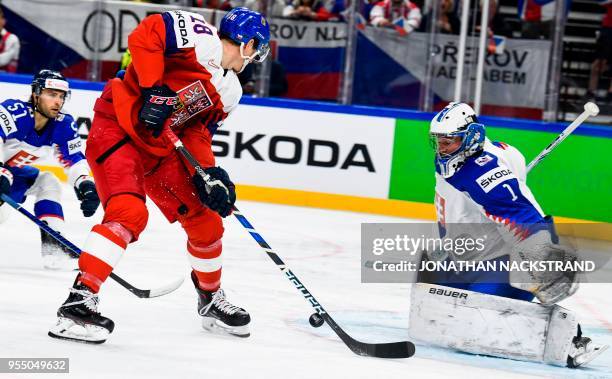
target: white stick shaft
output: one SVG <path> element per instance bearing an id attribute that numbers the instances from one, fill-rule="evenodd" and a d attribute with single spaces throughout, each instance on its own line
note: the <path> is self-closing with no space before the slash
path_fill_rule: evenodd
<path id="1" fill-rule="evenodd" d="M 481 14 L 481 20 L 478 58 L 476 79 L 474 103 L 474 109 L 477 114 L 481 114 L 481 100 L 483 81 L 484 63 L 487 50 L 488 29 L 489 7 L 489 0 L 483 0 L 481 4 L 482 11 Z"/>
<path id="2" fill-rule="evenodd" d="M 463 0 L 462 5 L 462 12 L 460 32 L 459 43 L 458 59 L 457 68 L 457 74 L 455 83 L 454 102 L 460 102 L 461 100 L 465 55 L 467 35 L 469 19 L 469 14 L 470 0 Z"/>
<path id="3" fill-rule="evenodd" d="M 566 128 L 562 132 L 558 137 L 554 140 L 535 158 L 531 161 L 527 167 L 527 173 L 534 167 L 542 160 L 566 138 L 588 118 L 591 114 L 585 110 Z"/>

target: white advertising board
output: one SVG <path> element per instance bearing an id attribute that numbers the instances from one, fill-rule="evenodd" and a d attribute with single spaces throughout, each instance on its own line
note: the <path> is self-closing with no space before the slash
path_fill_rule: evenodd
<path id="1" fill-rule="evenodd" d="M 386 199 L 388 195 L 395 125 L 395 118 L 376 117 L 251 105 L 240 105 L 217 132 L 213 142 L 213 150 L 217 158 L 217 164 L 225 168 L 236 183 L 266 187 L 380 198 Z M 63 110 L 72 115 L 79 125 L 79 133 L 85 137 L 93 116 L 93 106 L 101 91 L 73 89 L 71 98 Z M 28 99 L 30 92 L 30 85 L 0 82 L 0 102 L 9 98 Z M 49 159 L 39 161 L 44 164 L 58 164 Z"/>
<path id="2" fill-rule="evenodd" d="M 238 183 L 281 188 L 370 197 L 387 198 L 388 194 L 395 124 L 396 119 L 268 107 L 241 105 L 217 133 L 214 147 L 218 163 L 229 170 Z"/>

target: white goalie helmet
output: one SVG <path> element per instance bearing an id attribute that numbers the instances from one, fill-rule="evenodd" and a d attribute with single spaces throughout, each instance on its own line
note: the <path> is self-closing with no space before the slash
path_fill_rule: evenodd
<path id="1" fill-rule="evenodd" d="M 462 103 L 450 102 L 445 108 L 435 115 L 430 124 L 430 137 L 432 145 L 436 153 L 436 164 L 442 176 L 446 178 L 451 177 L 455 172 L 461 168 L 467 158 L 478 153 L 483 149 L 485 138 L 485 126 L 479 123 L 475 112 L 468 104 Z M 448 138 L 453 139 L 457 137 L 461 137 L 461 144 L 457 149 L 450 152 L 441 152 L 439 143 L 441 139 Z"/>
<path id="2" fill-rule="evenodd" d="M 472 107 L 465 103 L 451 102 L 432 119 L 430 126 L 430 133 L 434 134 L 452 134 L 458 132 L 466 127 L 468 123 L 477 122 L 476 114 Z"/>

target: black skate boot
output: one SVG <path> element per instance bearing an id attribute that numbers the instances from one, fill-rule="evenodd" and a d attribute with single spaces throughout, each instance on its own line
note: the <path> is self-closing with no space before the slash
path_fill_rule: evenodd
<path id="1" fill-rule="evenodd" d="M 249 328 L 250 316 L 248 312 L 241 308 L 233 305 L 226 300 L 224 292 L 221 288 L 215 292 L 206 291 L 199 288 L 197 279 L 193 271 L 191 275 L 198 294 L 198 312 L 202 318 L 202 327 L 206 330 L 216 333 L 228 334 L 240 337 L 246 337 L 250 336 Z"/>
<path id="2" fill-rule="evenodd" d="M 45 231 L 41 229 L 41 251 L 44 269 L 72 271 L 78 269 L 78 261 L 79 255 L 69 249 L 67 249 Z"/>
<path id="3" fill-rule="evenodd" d="M 567 367 L 572 368 L 576 368 L 580 366 L 585 365 L 594 359 L 606 350 L 608 349 L 608 345 L 595 344 L 589 337 L 583 337 L 582 334 L 580 325 L 579 324 L 577 336 L 573 340 L 567 360 Z"/>
<path id="4" fill-rule="evenodd" d="M 93 293 L 87 286 L 78 283 L 78 278 L 74 286 L 70 289 L 70 293 L 67 299 L 57 311 L 58 320 L 55 325 L 50 328 L 48 335 L 54 338 L 73 340 L 86 343 L 99 344 L 105 342 L 108 336 L 114 330 L 114 322 L 108 318 L 101 315 L 97 310 L 98 302 L 98 295 Z"/>

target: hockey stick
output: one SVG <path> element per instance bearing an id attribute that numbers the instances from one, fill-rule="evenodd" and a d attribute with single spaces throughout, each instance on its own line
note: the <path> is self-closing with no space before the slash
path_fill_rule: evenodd
<path id="1" fill-rule="evenodd" d="M 5 202 L 31 220 L 40 228 L 65 247 L 79 255 L 83 251 L 73 244 L 56 231 L 40 220 L 7 195 L 2 194 L 0 199 Z M 151 298 L 164 295 L 174 291 L 180 287 L 184 279 L 184 278 L 179 279 L 163 287 L 152 289 L 140 289 L 135 287 L 114 273 L 110 273 L 110 277 L 139 298 Z"/>
<path id="2" fill-rule="evenodd" d="M 408 341 L 404 341 L 389 343 L 366 343 L 358 341 L 347 334 L 333 319 L 297 277 L 285 264 L 264 239 L 254 228 L 248 220 L 234 206 L 233 211 L 234 216 L 277 266 L 287 277 L 288 279 L 332 329 L 351 351 L 362 356 L 369 356 L 383 358 L 408 358 L 415 354 L 415 347 L 413 343 Z M 174 145 L 176 150 L 191 164 L 198 174 L 202 176 L 206 182 L 210 182 L 210 178 L 205 172 L 197 160 L 184 146 L 178 137 L 168 128 L 166 128 L 166 134 L 170 140 Z"/>
<path id="3" fill-rule="evenodd" d="M 599 113 L 599 109 L 597 105 L 593 102 L 589 102 L 584 105 L 584 111 L 567 127 L 535 158 L 531 161 L 527 167 L 527 173 L 529 172 L 541 161 L 566 138 L 588 118 L 588 117 L 595 116 Z"/>

